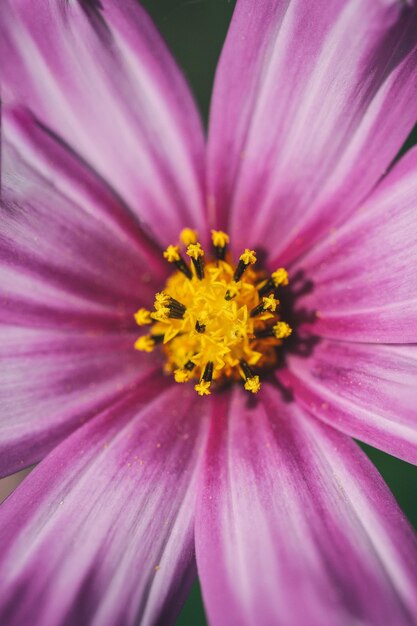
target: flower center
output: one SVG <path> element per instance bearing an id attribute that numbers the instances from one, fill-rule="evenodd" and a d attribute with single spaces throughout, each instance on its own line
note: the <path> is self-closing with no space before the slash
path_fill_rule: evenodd
<path id="1" fill-rule="evenodd" d="M 173 374 L 176 382 L 183 383 L 196 378 L 195 390 L 201 395 L 209 395 L 212 387 L 229 379 L 236 380 L 242 379 L 246 390 L 256 394 L 261 387 L 258 372 L 263 369 L 273 367 L 277 362 L 277 349 L 292 331 L 289 325 L 280 319 L 278 293 L 280 286 L 288 284 L 288 276 L 285 268 L 279 268 L 269 276 L 262 270 L 255 270 L 256 252 L 246 249 L 240 257 L 237 266 L 233 267 L 228 250 L 229 236 L 221 231 L 212 231 L 214 258 L 205 263 L 205 253 L 198 240 L 197 233 L 189 228 L 181 232 L 180 239 L 191 262 L 191 267 L 182 254 L 180 246 L 169 245 L 163 256 L 177 269 L 168 279 L 163 291 L 155 295 L 154 312 L 141 308 L 134 316 L 139 326 L 152 325 L 151 332 L 140 337 L 135 343 L 135 349 L 150 352 L 158 345 L 162 346 L 166 359 L 165 371 Z"/>

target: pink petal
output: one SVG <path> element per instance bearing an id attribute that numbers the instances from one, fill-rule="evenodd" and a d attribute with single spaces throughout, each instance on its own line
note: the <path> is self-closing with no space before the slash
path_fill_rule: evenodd
<path id="1" fill-rule="evenodd" d="M 210 121 L 208 167 L 211 202 L 219 223 L 226 227 L 230 207 L 229 228 L 233 235 L 236 248 L 262 246 L 269 250 L 271 263 L 288 263 L 324 234 L 331 224 L 340 223 L 376 183 L 396 154 L 417 119 L 417 13 L 414 7 L 395 1 L 356 0 L 352 2 L 314 0 L 307 2 L 303 0 L 239 0 L 217 72 Z"/>
<path id="2" fill-rule="evenodd" d="M 5 102 L 15 102 L 27 105 L 38 119 L 56 132 L 103 177 L 109 182 L 157 240 L 164 244 L 176 238 L 180 229 L 187 225 L 204 228 L 202 189 L 203 136 L 196 110 L 184 81 L 146 14 L 134 0 L 127 0 L 122 3 L 103 1 L 86 9 L 83 2 L 45 2 L 41 0 L 5 0 L 0 6 L 0 55 L 3 61 L 0 72 Z"/>
<path id="3" fill-rule="evenodd" d="M 417 347 L 363 344 L 322 340 L 307 359 L 295 356 L 289 358 L 289 371 L 280 371 L 280 381 L 292 390 L 295 400 L 315 415 L 336 428 L 358 439 L 412 463 L 417 464 Z"/>
<path id="4" fill-rule="evenodd" d="M 345 340 L 387 343 L 406 343 L 417 342 L 417 154 L 417 148 L 408 152 L 345 225 L 332 231 L 329 236 L 296 266 L 305 268 L 314 288 L 298 305 L 311 311 L 318 311 L 318 316 L 312 325 L 313 332 L 319 335 Z"/>
<path id="5" fill-rule="evenodd" d="M 264 386 L 262 402 L 251 408 L 243 394 L 235 393 L 230 409 L 219 404 L 212 425 L 196 517 L 196 545 L 197 563 L 210 624 L 232 626 L 281 624 L 287 626 L 336 624 L 342 626 L 353 624 L 411 626 L 417 620 L 416 575 L 417 544 L 411 530 L 385 485 L 367 458 L 351 440 L 309 417 L 293 404 L 285 404 L 276 390 Z"/>
<path id="6" fill-rule="evenodd" d="M 1 233 L 0 246 L 0 287 L 3 305 L 0 311 L 0 318 L 8 323 L 30 325 L 56 325 L 70 327 L 109 328 L 132 327 L 134 312 L 140 304 L 151 304 L 156 289 L 163 283 L 164 273 L 157 249 L 150 243 L 127 213 L 123 219 L 125 208 L 109 187 L 64 147 L 20 111 L 5 115 L 3 124 Z"/>
<path id="7" fill-rule="evenodd" d="M 111 188 L 59 140 L 19 108 L 6 112 L 3 118 L 1 227 L 0 248 L 0 359 L 2 366 L 0 393 L 0 475 L 5 475 L 40 460 L 67 435 L 96 413 L 112 403 L 156 367 L 155 360 L 141 355 L 132 348 L 139 331 L 132 316 L 140 305 L 151 305 L 155 291 L 163 284 L 165 272 L 156 247 L 142 231 L 138 222 Z"/>
<path id="8" fill-rule="evenodd" d="M 0 476 L 4 476 L 40 460 L 71 432 L 100 411 L 145 381 L 158 365 L 155 360 L 135 351 L 133 347 L 136 335 L 128 333 L 103 334 L 99 332 L 69 333 L 58 330 L 46 330 L 23 328 L 15 326 L 0 326 L 0 355 L 1 369 L 0 404 Z"/>
<path id="9" fill-rule="evenodd" d="M 168 390 L 158 376 L 79 430 L 43 461 L 5 503 L 1 510 L 2 554 L 0 564 L 1 577 L 0 622 L 11 626 L 48 626 L 89 624 L 102 626 L 139 624 L 173 623 L 194 576 L 193 538 L 194 484 L 204 422 L 202 407 L 192 391 L 173 385 Z"/>

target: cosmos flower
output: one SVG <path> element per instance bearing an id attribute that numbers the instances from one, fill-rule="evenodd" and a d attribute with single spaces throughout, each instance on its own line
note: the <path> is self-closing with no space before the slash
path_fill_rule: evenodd
<path id="1" fill-rule="evenodd" d="M 10 626 L 172 624 L 198 570 L 209 621 L 214 625 L 403 625 L 417 622 L 417 553 L 415 537 L 383 482 L 352 436 L 415 464 L 417 460 L 417 357 L 416 266 L 417 150 L 392 163 L 417 118 L 417 17 L 414 3 L 388 0 L 239 0 L 216 74 L 207 144 L 189 90 L 147 16 L 135 0 L 3 0 L 0 5 L 0 48 L 3 107 L 2 132 L 1 308 L 0 471 L 4 476 L 35 463 L 40 463 L 1 508 L 0 623 Z"/>

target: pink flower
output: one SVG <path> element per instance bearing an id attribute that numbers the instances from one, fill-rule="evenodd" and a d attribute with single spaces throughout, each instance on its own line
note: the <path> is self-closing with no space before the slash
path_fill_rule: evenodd
<path id="1" fill-rule="evenodd" d="M 350 436 L 416 464 L 417 460 L 417 297 L 417 150 L 410 150 L 394 167 L 389 167 L 417 118 L 417 15 L 414 3 L 395 0 L 239 0 L 216 75 L 207 145 L 188 89 L 148 18 L 134 0 L 3 0 L 0 5 L 0 48 L 3 107 L 2 136 L 2 219 L 0 227 L 1 355 L 0 470 L 3 476 L 40 461 L 36 468 L 1 508 L 0 623 L 9 626 L 172 624 L 198 568 L 211 625 L 349 626 L 355 624 L 398 626 L 417 623 L 417 551 L 415 537 L 378 474 Z M 228 231 L 235 260 L 245 247 L 263 252 L 265 268 L 287 267 L 291 283 L 281 303 L 295 332 L 281 348 L 281 362 L 254 397 L 237 384 L 204 398 L 162 373 L 162 352 L 140 353 L 132 348 L 139 333 L 133 316 L 138 307 L 149 307 L 169 273 L 161 254 L 184 227 L 196 228 L 207 251 L 210 227 Z"/>

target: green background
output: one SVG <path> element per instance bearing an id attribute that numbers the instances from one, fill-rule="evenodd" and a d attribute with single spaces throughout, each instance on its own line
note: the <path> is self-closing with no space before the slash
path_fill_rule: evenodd
<path id="1" fill-rule="evenodd" d="M 235 3 L 231 0 L 141 0 L 151 15 L 186 76 L 193 92 L 205 122 L 207 121 L 210 97 L 216 65 Z M 383 476 L 412 524 L 417 530 L 417 500 L 416 496 L 417 478 L 417 468 L 366 446 L 362 446 Z M 206 624 L 200 589 L 196 583 L 177 621 L 177 626 L 200 626 Z M 417 142 L 417 127 L 406 142 L 405 149 Z"/>

